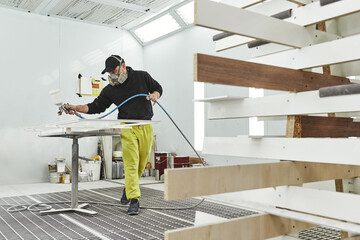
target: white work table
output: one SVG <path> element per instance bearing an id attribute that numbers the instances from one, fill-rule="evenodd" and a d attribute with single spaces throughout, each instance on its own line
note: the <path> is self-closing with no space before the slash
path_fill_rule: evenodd
<path id="1" fill-rule="evenodd" d="M 71 207 L 63 209 L 53 209 L 40 212 L 43 214 L 72 212 L 85 213 L 83 214 L 94 215 L 98 212 L 83 209 L 89 205 L 88 203 L 78 204 L 78 171 L 79 149 L 78 139 L 84 137 L 121 135 L 121 129 L 128 128 L 135 126 L 158 123 L 150 120 L 130 120 L 126 119 L 124 120 L 80 119 L 55 123 L 52 124 L 48 124 L 34 130 L 40 131 L 39 137 L 56 137 L 69 138 L 73 139 L 72 150 L 72 162 L 71 166 L 72 180 L 71 203 Z M 120 124 L 125 123 L 127 124 Z"/>

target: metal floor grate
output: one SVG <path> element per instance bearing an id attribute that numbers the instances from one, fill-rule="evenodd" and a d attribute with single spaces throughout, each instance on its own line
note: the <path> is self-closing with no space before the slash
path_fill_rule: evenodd
<path id="1" fill-rule="evenodd" d="M 340 240 L 341 238 L 341 232 L 338 230 L 333 229 L 325 227 L 317 227 L 299 232 L 299 239 L 310 240 Z"/>
<path id="2" fill-rule="evenodd" d="M 196 210 L 226 218 L 232 218 L 256 214 L 255 212 L 205 201 L 195 209 L 179 211 L 159 211 L 142 209 L 140 214 L 136 216 L 127 216 L 127 207 L 122 208 L 99 205 L 93 205 L 89 208 L 99 213 L 95 216 L 89 216 L 73 213 L 69 213 L 65 214 L 66 218 L 59 214 L 49 215 L 41 215 L 37 213 L 26 211 L 14 213 L 8 213 L 5 207 L 0 207 L 0 240 L 5 239 L 24 239 L 28 240 L 37 239 L 88 239 L 92 240 L 105 238 L 110 239 L 142 239 L 146 240 L 155 239 L 164 239 L 164 231 L 193 225 Z M 185 207 L 196 204 L 200 201 L 196 199 L 190 199 L 167 202 L 163 200 L 163 193 L 162 191 L 141 187 L 142 196 L 139 203 L 144 206 L 161 207 Z M 27 196 L 0 198 L 0 204 L 31 204 L 36 203 L 33 199 L 43 202 L 70 201 L 71 196 L 71 192 L 60 192 L 56 193 L 52 193 Z M 122 187 L 79 191 L 79 201 L 107 202 L 120 203 L 112 198 L 120 199 L 122 191 Z M 94 231 L 100 234 L 100 237 L 85 229 L 73 223 L 69 218 Z M 59 204 L 57 205 L 52 205 L 54 209 L 70 207 L 70 204 Z"/>
<path id="3" fill-rule="evenodd" d="M 140 214 L 136 216 L 128 216 L 126 212 L 128 207 L 114 207 L 98 205 L 93 205 L 89 208 L 99 213 L 95 216 L 89 216 L 73 213 L 69 213 L 65 214 L 66 218 L 59 214 L 49 215 L 43 215 L 26 211 L 14 213 L 8 213 L 5 207 L 0 207 L 0 240 L 7 239 L 11 240 L 24 239 L 28 240 L 37 239 L 62 239 L 94 240 L 106 238 L 109 239 L 127 239 L 131 240 L 140 239 L 146 240 L 159 239 L 163 239 L 165 231 L 188 226 L 192 226 L 195 220 L 195 210 L 200 211 L 228 219 L 256 214 L 255 212 L 223 205 L 207 201 L 205 201 L 195 209 L 178 211 L 159 211 L 142 209 Z M 164 201 L 162 191 L 141 187 L 141 192 L 142 196 L 140 200 L 141 206 L 164 207 L 186 207 L 198 203 L 199 199 L 189 199 L 173 201 Z M 33 199 L 43 202 L 70 201 L 71 196 L 71 192 L 60 192 L 56 193 L 40 194 L 37 195 L 0 198 L 0 204 L 31 204 L 36 203 Z M 119 199 L 122 193 L 122 187 L 116 187 L 114 188 L 109 188 L 79 191 L 79 201 L 107 202 L 120 203 L 112 198 Z M 312 240 L 335 240 L 340 239 L 340 231 L 323 227 L 317 227 L 299 232 L 299 239 Z M 98 233 L 98 236 L 84 228 L 73 223 L 69 218 Z M 56 209 L 70 207 L 69 204 L 51 205 Z"/>

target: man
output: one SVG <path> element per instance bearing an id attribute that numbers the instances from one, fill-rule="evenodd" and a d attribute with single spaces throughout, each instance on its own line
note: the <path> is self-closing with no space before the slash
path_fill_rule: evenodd
<path id="1" fill-rule="evenodd" d="M 113 102 L 117 106 L 130 97 L 136 94 L 148 94 L 148 97 L 137 97 L 126 103 L 118 109 L 118 119 L 128 119 L 151 120 L 153 113 L 152 106 L 150 100 L 155 104 L 162 94 L 162 86 L 145 71 L 136 71 L 125 65 L 125 61 L 118 55 L 112 55 L 105 60 L 105 68 L 102 73 L 109 73 L 108 79 L 110 84 L 105 87 L 97 98 L 93 102 L 86 105 L 68 105 L 68 114 L 72 114 L 76 112 L 92 114 L 104 112 Z M 145 125 L 141 126 L 133 126 L 132 129 L 123 129 L 121 137 L 121 141 L 123 150 L 123 157 L 125 172 L 125 186 L 121 200 L 121 204 L 125 205 L 131 202 L 128 211 L 128 215 L 137 215 L 140 210 L 139 200 L 140 196 L 139 180 L 143 172 L 148 161 L 153 140 L 153 130 L 152 125 Z"/>

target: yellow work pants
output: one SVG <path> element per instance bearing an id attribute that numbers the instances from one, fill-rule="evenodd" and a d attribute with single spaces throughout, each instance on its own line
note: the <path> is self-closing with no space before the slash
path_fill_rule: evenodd
<path id="1" fill-rule="evenodd" d="M 125 182 L 126 194 L 128 199 L 136 199 L 140 197 L 139 180 L 142 174 L 149 159 L 151 148 L 153 141 L 153 129 L 152 125 L 145 125 L 141 126 L 133 126 L 132 129 L 122 129 L 121 140 L 123 151 L 123 157 L 125 176 Z"/>

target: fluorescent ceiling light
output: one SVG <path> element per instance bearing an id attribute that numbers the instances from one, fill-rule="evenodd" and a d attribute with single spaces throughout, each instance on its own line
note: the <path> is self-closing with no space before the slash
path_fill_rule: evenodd
<path id="1" fill-rule="evenodd" d="M 176 12 L 183 20 L 186 24 L 192 24 L 194 21 L 194 2 L 189 2 L 189 3 L 177 9 Z"/>
<path id="2" fill-rule="evenodd" d="M 178 29 L 181 28 L 179 24 L 176 21 L 170 14 L 167 14 L 163 16 L 139 28 L 134 31 L 134 32 L 141 41 L 145 43 L 165 35 Z"/>

